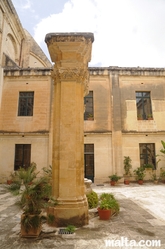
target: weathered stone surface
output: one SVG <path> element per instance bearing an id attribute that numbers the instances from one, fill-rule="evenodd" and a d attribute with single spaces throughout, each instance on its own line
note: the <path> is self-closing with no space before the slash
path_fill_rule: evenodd
<path id="1" fill-rule="evenodd" d="M 84 176 L 84 137 L 83 130 L 84 98 L 84 89 L 87 88 L 88 80 L 88 70 L 87 66 L 91 56 L 91 48 L 93 40 L 93 34 L 83 33 L 67 33 L 58 34 L 48 34 L 45 39 L 53 62 L 55 63 L 52 76 L 54 80 L 54 96 L 53 131 L 53 158 L 52 162 L 53 170 L 53 192 L 54 196 L 58 201 L 58 205 L 54 208 L 55 222 L 55 226 L 62 226 L 70 224 L 81 226 L 88 223 L 88 209 L 87 200 L 85 195 Z"/>

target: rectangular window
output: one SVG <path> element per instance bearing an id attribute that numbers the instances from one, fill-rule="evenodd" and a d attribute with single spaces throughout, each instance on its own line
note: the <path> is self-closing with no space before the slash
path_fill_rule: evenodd
<path id="1" fill-rule="evenodd" d="M 15 147 L 15 155 L 14 170 L 18 170 L 21 167 L 28 168 L 30 166 L 31 156 L 31 144 L 16 144 Z"/>
<path id="2" fill-rule="evenodd" d="M 155 144 L 153 143 L 141 143 L 139 144 L 140 156 L 140 166 L 143 166 L 145 164 L 151 164 L 155 167 L 153 168 L 156 169 L 156 163 L 155 148 Z"/>
<path id="3" fill-rule="evenodd" d="M 92 182 L 94 181 L 94 144 L 85 144 L 84 147 L 84 156 L 85 172 L 85 178 L 87 178 L 93 181 Z"/>
<path id="4" fill-rule="evenodd" d="M 93 105 L 93 91 L 89 91 L 89 94 L 85 97 L 84 98 L 84 103 L 85 109 L 84 116 L 84 120 L 94 120 L 94 116 Z"/>
<path id="5" fill-rule="evenodd" d="M 18 112 L 18 116 L 33 116 L 33 108 L 34 96 L 34 92 L 20 92 L 19 95 L 19 99 Z"/>
<path id="6" fill-rule="evenodd" d="M 150 92 L 136 92 L 136 98 L 137 114 L 137 118 L 139 119 L 146 120 L 153 119 L 152 113 L 151 102 L 150 96 Z"/>

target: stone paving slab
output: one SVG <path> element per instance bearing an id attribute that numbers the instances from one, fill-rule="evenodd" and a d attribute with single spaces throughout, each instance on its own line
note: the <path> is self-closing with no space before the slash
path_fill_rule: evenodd
<path id="1" fill-rule="evenodd" d="M 12 248 L 19 249 L 42 249 L 46 248 L 75 249 L 97 249 L 114 248 L 129 249 L 150 248 L 148 247 L 113 247 L 107 246 L 106 248 L 105 240 L 121 240 L 121 237 L 125 237 L 129 240 L 136 240 L 137 242 L 141 240 L 154 240 L 158 239 L 161 240 L 161 247 L 149 247 L 152 248 L 165 248 L 165 218 L 161 216 L 161 212 L 159 212 L 159 207 L 157 206 L 158 213 L 157 211 L 149 208 L 149 207 L 153 208 L 152 202 L 156 201 L 159 196 L 160 209 L 165 201 L 165 197 L 164 193 L 165 187 L 163 184 L 158 187 L 154 188 L 154 185 L 139 186 L 133 183 L 132 186 L 126 187 L 122 185 L 113 188 L 108 185 L 102 187 L 93 185 L 92 189 L 99 194 L 105 192 L 114 193 L 115 196 L 119 201 L 121 209 L 118 216 L 114 216 L 108 221 L 102 221 L 97 217 L 91 218 L 88 226 L 77 229 L 74 237 L 67 237 L 67 238 L 55 235 L 57 228 L 52 228 L 45 224 L 43 226 L 43 230 L 39 238 L 35 239 L 26 239 L 20 237 L 20 221 L 21 211 L 18 206 L 14 204 L 17 199 L 7 192 L 4 185 L 0 185 L 0 249 L 8 249 Z M 149 192 L 151 198 L 146 198 Z M 149 205 L 150 201 L 152 205 Z"/>

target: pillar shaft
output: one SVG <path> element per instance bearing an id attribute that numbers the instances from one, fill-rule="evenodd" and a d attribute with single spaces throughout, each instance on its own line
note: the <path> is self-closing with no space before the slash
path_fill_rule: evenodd
<path id="1" fill-rule="evenodd" d="M 68 224 L 72 224 L 78 226 L 84 225 L 88 223 L 88 208 L 84 186 L 84 139 L 83 130 L 84 94 L 88 89 L 88 63 L 90 60 L 91 52 L 91 48 L 93 40 L 93 35 L 89 33 L 69 33 L 53 34 L 55 33 L 46 35 L 46 41 L 52 61 L 55 62 L 52 75 L 54 82 L 54 101 L 53 105 L 54 110 L 53 117 L 53 157 L 52 161 L 53 175 L 53 193 L 59 204 L 53 209 L 57 226 L 63 226 Z"/>

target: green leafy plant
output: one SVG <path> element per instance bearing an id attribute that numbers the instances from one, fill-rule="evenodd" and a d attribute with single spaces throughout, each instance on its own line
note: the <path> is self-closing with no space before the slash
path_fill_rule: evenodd
<path id="1" fill-rule="evenodd" d="M 138 114 L 137 116 L 138 120 L 142 120 L 143 118 L 142 114 Z"/>
<path id="2" fill-rule="evenodd" d="M 143 180 L 145 176 L 145 169 L 143 167 L 139 167 L 133 171 L 135 174 L 137 180 Z"/>
<path id="3" fill-rule="evenodd" d="M 119 210 L 119 206 L 118 202 L 114 199 L 104 199 L 100 202 L 100 206 L 99 204 L 100 209 L 111 209 L 116 212 L 120 211 Z"/>
<path id="4" fill-rule="evenodd" d="M 88 113 L 88 117 L 91 118 L 93 118 L 93 114 L 92 113 Z"/>
<path id="5" fill-rule="evenodd" d="M 96 192 L 93 191 L 85 196 L 87 196 L 87 198 L 89 209 L 96 208 L 98 205 L 98 196 Z"/>
<path id="6" fill-rule="evenodd" d="M 160 149 L 160 151 L 162 154 L 158 154 L 158 155 L 156 155 L 156 157 L 164 157 L 165 158 L 165 142 L 163 140 L 161 140 L 162 147 L 164 148 Z M 160 159 L 157 161 L 157 164 L 162 160 Z M 162 155 L 163 154 L 163 155 Z"/>
<path id="7" fill-rule="evenodd" d="M 163 148 L 159 151 L 165 155 L 165 143 L 162 139 L 161 141 Z"/>
<path id="8" fill-rule="evenodd" d="M 41 218 L 42 218 L 40 214 L 42 209 L 47 207 L 51 205 L 53 203 L 53 199 L 51 195 L 52 193 L 52 184 L 51 186 L 49 175 L 43 171 L 43 174 L 39 174 L 39 171 L 37 171 L 36 163 L 32 163 L 30 167 L 26 168 L 20 168 L 19 170 L 15 172 L 15 174 L 14 178 L 18 180 L 22 183 L 21 184 L 17 190 L 18 191 L 14 191 L 16 183 L 10 185 L 10 189 L 9 190 L 13 193 L 17 193 L 20 198 L 19 200 L 19 204 L 23 211 L 23 216 L 21 223 L 25 228 L 27 231 L 31 227 L 33 227 L 33 222 L 34 224 L 34 228 L 36 223 L 38 226 L 40 222 L 41 223 Z M 39 223 L 38 221 L 39 219 L 40 221 Z"/>
<path id="9" fill-rule="evenodd" d="M 119 176 L 116 175 L 118 174 L 114 174 L 110 176 L 109 177 L 111 181 L 116 181 L 116 182 L 120 179 L 122 178 Z"/>
<path id="10" fill-rule="evenodd" d="M 143 167 L 145 169 L 154 169 L 154 166 L 151 164 L 144 164 Z"/>
<path id="11" fill-rule="evenodd" d="M 153 172 L 151 175 L 151 180 L 154 181 L 158 181 L 159 179 L 159 177 L 157 177 L 156 172 Z"/>
<path id="12" fill-rule="evenodd" d="M 26 233 L 27 231 L 27 234 L 32 227 L 35 229 L 37 229 L 40 225 L 41 227 L 41 217 L 38 215 L 34 215 L 32 216 L 27 214 L 25 215 L 24 215 L 21 221 L 21 223 L 25 229 Z"/>
<path id="13" fill-rule="evenodd" d="M 161 168 L 160 175 L 160 179 L 163 181 L 165 181 L 165 169 L 163 168 Z"/>
<path id="14" fill-rule="evenodd" d="M 115 198 L 113 194 L 107 193 L 102 193 L 100 197 L 100 201 L 99 206 L 100 209 L 104 209 L 106 210 L 111 209 L 114 211 L 112 212 L 118 213 L 120 209 L 119 203 L 118 202 Z"/>
<path id="15" fill-rule="evenodd" d="M 153 119 L 153 118 L 152 114 L 148 114 L 147 117 L 149 119 Z"/>
<path id="16" fill-rule="evenodd" d="M 99 199 L 101 200 L 106 199 L 115 199 L 114 195 L 111 193 L 103 193 L 101 194 Z"/>
<path id="17" fill-rule="evenodd" d="M 77 228 L 73 225 L 68 225 L 65 230 L 70 233 L 74 233 L 76 229 Z"/>
<path id="18" fill-rule="evenodd" d="M 127 176 L 131 176 L 131 171 L 130 171 L 132 167 L 131 161 L 132 162 L 131 158 L 128 156 L 124 156 L 124 162 L 123 160 L 124 165 L 125 175 Z"/>
<path id="19" fill-rule="evenodd" d="M 7 187 L 7 188 L 12 194 L 16 196 L 17 195 L 19 194 L 20 187 L 21 185 L 14 182 L 13 182 L 8 186 Z"/>

